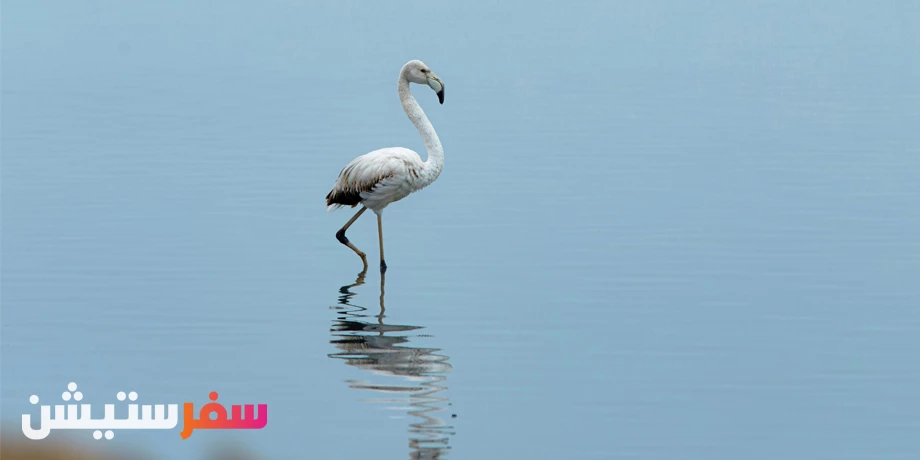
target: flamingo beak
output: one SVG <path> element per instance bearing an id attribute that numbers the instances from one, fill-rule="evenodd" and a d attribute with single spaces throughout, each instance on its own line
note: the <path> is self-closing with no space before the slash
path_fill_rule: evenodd
<path id="1" fill-rule="evenodd" d="M 444 85 L 440 78 L 436 76 L 432 71 L 427 74 L 427 82 L 430 88 L 435 91 L 438 97 L 440 105 L 444 103 Z"/>

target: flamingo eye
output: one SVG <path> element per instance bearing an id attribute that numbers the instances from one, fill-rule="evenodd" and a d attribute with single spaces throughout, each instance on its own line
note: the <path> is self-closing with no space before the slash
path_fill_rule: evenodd
<path id="1" fill-rule="evenodd" d="M 429 71 L 426 69 L 421 69 L 422 74 L 423 73 L 427 73 Z"/>

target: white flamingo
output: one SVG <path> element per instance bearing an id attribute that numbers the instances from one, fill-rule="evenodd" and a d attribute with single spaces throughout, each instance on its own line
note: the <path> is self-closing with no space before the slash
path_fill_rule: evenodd
<path id="1" fill-rule="evenodd" d="M 354 159 L 342 169 L 332 189 L 326 197 L 327 210 L 331 211 L 344 206 L 356 207 L 360 203 L 362 207 L 336 234 L 337 240 L 351 249 L 361 258 L 366 271 L 367 267 L 366 254 L 353 245 L 345 236 L 345 231 L 369 208 L 377 215 L 381 272 L 386 271 L 382 231 L 382 212 L 385 207 L 433 183 L 442 171 L 444 155 L 441 143 L 433 127 L 411 92 L 408 83 L 426 84 L 435 91 L 441 104 L 444 100 L 444 83 L 425 64 L 415 59 L 405 64 L 400 71 L 397 85 L 399 97 L 405 112 L 422 137 L 428 154 L 428 160 L 423 162 L 417 152 L 401 147 L 393 147 L 376 150 Z"/>

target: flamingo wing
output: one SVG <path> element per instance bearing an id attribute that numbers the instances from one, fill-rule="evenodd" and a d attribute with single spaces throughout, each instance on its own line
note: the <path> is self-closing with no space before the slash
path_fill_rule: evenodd
<path id="1" fill-rule="evenodd" d="M 406 186 L 414 179 L 418 178 L 418 170 L 423 164 L 418 154 L 411 150 L 398 147 L 380 149 L 363 155 L 353 160 L 342 169 L 332 189 L 326 197 L 327 207 L 331 210 L 344 206 L 355 207 L 371 194 L 378 193 Z"/>

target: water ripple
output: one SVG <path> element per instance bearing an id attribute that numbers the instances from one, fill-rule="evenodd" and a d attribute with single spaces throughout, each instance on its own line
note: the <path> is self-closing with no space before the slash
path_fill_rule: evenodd
<path id="1" fill-rule="evenodd" d="M 337 314 L 332 322 L 330 343 L 339 351 L 327 355 L 331 358 L 342 359 L 347 364 L 369 372 L 375 377 L 374 381 L 346 380 L 350 388 L 374 391 L 388 396 L 366 400 L 367 402 L 387 404 L 390 409 L 404 410 L 415 419 L 408 427 L 409 459 L 432 459 L 445 458 L 450 449 L 449 438 L 455 434 L 454 428 L 437 415 L 451 404 L 445 394 L 447 375 L 452 369 L 448 356 L 439 353 L 440 349 L 409 346 L 410 341 L 415 338 L 432 336 L 410 333 L 424 326 L 385 324 L 385 276 L 381 277 L 379 304 L 379 314 L 371 314 L 367 308 L 351 303 L 357 294 L 350 289 L 363 285 L 366 272 L 361 272 L 353 284 L 340 287 L 338 304 L 330 308 Z M 401 380 L 397 383 L 383 383 L 376 380 L 394 376 Z"/>

